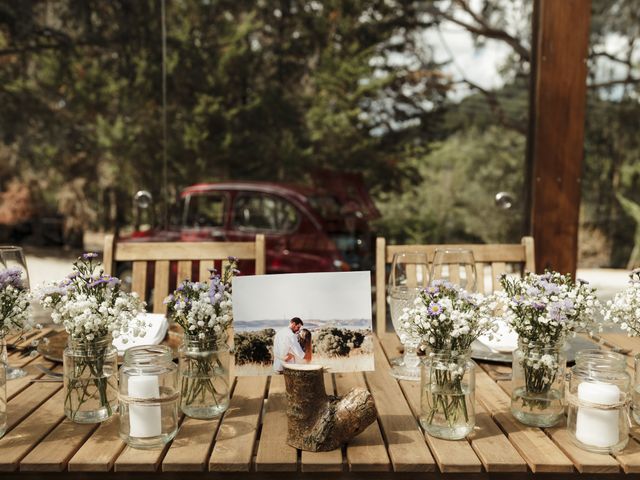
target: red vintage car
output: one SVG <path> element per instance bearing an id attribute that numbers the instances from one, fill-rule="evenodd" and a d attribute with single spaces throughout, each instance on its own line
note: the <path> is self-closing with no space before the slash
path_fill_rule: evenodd
<path id="1" fill-rule="evenodd" d="M 368 222 L 379 215 L 358 177 L 328 174 L 317 176 L 330 188 L 307 187 L 267 182 L 228 182 L 197 184 L 186 188 L 181 192 L 180 223 L 166 230 L 137 231 L 124 241 L 251 241 L 259 232 L 266 236 L 267 273 L 284 273 L 359 270 L 369 270 L 372 266 L 372 236 Z"/>

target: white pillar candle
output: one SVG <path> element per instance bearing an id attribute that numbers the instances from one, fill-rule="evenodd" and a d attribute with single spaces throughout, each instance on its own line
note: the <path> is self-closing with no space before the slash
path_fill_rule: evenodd
<path id="1" fill-rule="evenodd" d="M 579 407 L 577 412 L 576 425 L 576 438 L 584 444 L 604 448 L 613 446 L 619 443 L 619 413 L 617 409 L 608 410 L 586 407 Z M 620 390 L 617 385 L 601 383 L 582 382 L 578 386 L 578 400 L 605 405 L 614 405 L 620 401 Z"/>
<path id="2" fill-rule="evenodd" d="M 136 405 L 132 404 L 129 406 L 130 428 L 130 437 L 146 438 L 161 435 L 161 406 L 156 406 Z M 128 383 L 128 396 L 134 398 L 145 399 L 158 398 L 160 394 L 159 390 L 158 377 L 153 375 L 129 376 Z"/>

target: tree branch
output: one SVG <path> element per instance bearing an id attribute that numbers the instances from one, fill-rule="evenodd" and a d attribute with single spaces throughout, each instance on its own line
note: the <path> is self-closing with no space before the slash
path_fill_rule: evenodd
<path id="1" fill-rule="evenodd" d="M 490 25 L 475 12 L 462 0 L 456 1 L 479 25 L 475 25 L 462 21 L 451 14 L 441 10 L 434 6 L 428 6 L 427 10 L 431 15 L 442 18 L 464 28 L 472 34 L 503 41 L 512 47 L 517 54 L 524 60 L 530 61 L 530 53 L 528 49 L 522 45 L 518 39 L 512 36 L 504 30 L 495 28 Z"/>

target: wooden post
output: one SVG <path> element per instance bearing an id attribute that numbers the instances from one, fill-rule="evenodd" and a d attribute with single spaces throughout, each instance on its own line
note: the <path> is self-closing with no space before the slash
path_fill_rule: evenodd
<path id="1" fill-rule="evenodd" d="M 577 263 L 577 244 L 581 187 L 580 178 L 582 171 L 587 68 L 586 61 L 589 39 L 591 0 L 539 0 L 538 11 L 538 29 L 536 54 L 534 122 L 533 165 L 532 189 L 533 193 L 531 219 L 535 245 L 537 270 L 542 271 L 547 268 L 575 275 Z"/>

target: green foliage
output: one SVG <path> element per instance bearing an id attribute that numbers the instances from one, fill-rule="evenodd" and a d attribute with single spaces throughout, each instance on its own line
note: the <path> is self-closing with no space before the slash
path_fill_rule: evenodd
<path id="1" fill-rule="evenodd" d="M 361 348 L 367 336 L 366 332 L 362 331 L 331 327 L 327 327 L 314 331 L 313 349 L 314 353 L 331 357 L 340 356 L 348 356 L 351 351 L 355 349 Z"/>
<path id="2" fill-rule="evenodd" d="M 250 363 L 256 363 L 266 365 L 273 363 L 272 357 L 273 339 L 275 333 L 275 329 L 264 329 L 257 332 L 236 332 L 234 336 L 235 361 L 238 366 Z"/>
<path id="3" fill-rule="evenodd" d="M 381 193 L 379 206 L 383 215 L 378 224 L 379 229 L 391 243 L 500 242 L 518 242 L 522 226 L 521 205 L 516 205 L 510 210 L 499 210 L 494 204 L 494 196 L 498 191 L 521 192 L 523 188 L 524 152 L 526 138 L 520 134 L 494 126 L 488 128 L 483 132 L 473 129 L 451 135 L 447 140 L 435 144 L 430 152 L 414 151 L 407 164 L 418 172 L 417 182 L 405 182 L 401 192 Z"/>

